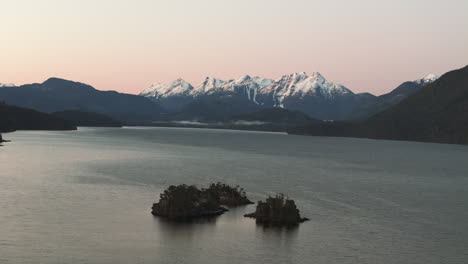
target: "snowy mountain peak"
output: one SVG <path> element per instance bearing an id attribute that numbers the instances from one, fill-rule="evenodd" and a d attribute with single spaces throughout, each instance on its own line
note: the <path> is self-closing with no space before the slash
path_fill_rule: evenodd
<path id="1" fill-rule="evenodd" d="M 178 78 L 167 85 L 159 83 L 157 83 L 153 84 L 141 93 L 139 94 L 141 95 L 149 97 L 161 98 L 162 97 L 167 97 L 175 95 L 187 94 L 191 92 L 193 90 L 193 86 L 191 84 L 180 78 Z"/>
<path id="2" fill-rule="evenodd" d="M 227 82 L 225 81 L 217 78 L 211 77 L 206 77 L 205 79 L 200 86 L 198 86 L 196 90 L 199 92 L 207 92 L 207 91 L 219 88 Z"/>
<path id="3" fill-rule="evenodd" d="M 293 74 L 295 76 L 307 76 L 307 73 L 305 72 L 298 72 Z"/>
<path id="4" fill-rule="evenodd" d="M 147 88 L 140 93 L 140 95 L 147 96 L 152 96 L 151 94 L 155 91 L 160 89 L 165 86 L 164 84 L 160 83 L 155 83 L 153 84 L 152 84 Z"/>
<path id="5" fill-rule="evenodd" d="M 322 82 L 326 82 L 326 79 L 318 72 L 313 72 L 310 76 L 310 77 L 321 81 Z"/>
<path id="6" fill-rule="evenodd" d="M 423 85 L 431 83 L 435 81 L 439 78 L 439 76 L 432 74 L 428 74 L 428 75 L 421 79 L 415 80 L 414 82 L 419 84 L 423 84 Z"/>
<path id="7" fill-rule="evenodd" d="M 327 81 L 319 72 L 314 72 L 310 75 L 307 75 L 304 71 L 299 73 L 295 73 L 290 75 L 285 75 L 276 83 L 287 82 L 286 88 L 287 87 L 295 92 L 293 93 L 300 92 L 305 92 L 321 90 L 327 93 L 330 91 L 349 93 L 350 91 L 344 87 L 344 86 Z"/>
<path id="8" fill-rule="evenodd" d="M 439 78 L 439 76 L 433 74 L 429 74 L 424 78 L 422 79 L 425 80 L 427 82 L 433 82 Z"/>
<path id="9" fill-rule="evenodd" d="M 275 82 L 274 81 L 273 79 L 262 78 L 257 76 L 250 79 L 254 82 L 258 84 L 260 88 L 263 88 L 271 85 Z"/>
<path id="10" fill-rule="evenodd" d="M 286 77 L 289 77 L 296 80 L 302 80 L 308 77 L 307 73 L 305 72 L 297 72 L 299 73 L 294 73 L 291 75 Z"/>
<path id="11" fill-rule="evenodd" d="M 306 79 L 310 79 L 322 83 L 326 82 L 326 79 L 318 72 L 314 72 L 310 75 L 309 75 L 305 72 L 299 72 L 288 75 L 285 75 L 280 78 L 279 80 L 284 79 L 294 80 L 294 82 L 300 82 Z"/>
<path id="12" fill-rule="evenodd" d="M 319 73 L 315 72 L 308 76 L 305 72 L 300 72 L 287 75 L 285 75 L 271 85 L 267 87 L 260 93 L 273 93 L 274 101 L 274 106 L 279 107 L 284 107 L 286 99 L 293 97 L 302 98 L 309 95 L 314 96 L 318 96 L 327 99 L 331 99 L 338 95 L 351 94 L 353 93 L 342 85 L 333 83 L 328 81 Z"/>
<path id="13" fill-rule="evenodd" d="M 11 83 L 7 83 L 7 84 L 0 83 L 0 87 L 15 87 L 15 85 Z"/>
<path id="14" fill-rule="evenodd" d="M 181 78 L 179 78 L 171 82 L 170 87 L 174 87 L 181 86 L 186 88 L 187 89 L 193 89 L 192 85 Z"/>
<path id="15" fill-rule="evenodd" d="M 239 83 L 242 82 L 248 81 L 252 79 L 249 75 L 245 75 L 243 76 L 236 81 L 237 82 Z"/>

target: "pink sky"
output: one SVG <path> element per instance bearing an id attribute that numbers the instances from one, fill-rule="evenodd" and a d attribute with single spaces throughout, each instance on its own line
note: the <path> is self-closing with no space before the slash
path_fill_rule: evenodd
<path id="1" fill-rule="evenodd" d="M 268 0 L 225 0 L 175 1 L 83 0 L 79 1 L 63 0 L 14 0 L 0 3 L 0 83 L 13 83 L 18 84 L 41 82 L 52 76 L 83 82 L 102 90 L 114 90 L 136 94 L 155 82 L 167 82 L 180 77 L 197 85 L 207 76 L 229 79 L 248 74 L 276 79 L 282 75 L 297 72 L 321 72 L 328 80 L 343 84 L 355 92 L 370 92 L 379 94 L 390 91 L 403 81 L 421 78 L 430 73 L 439 74 L 468 65 L 468 19 L 466 15 L 468 1 L 450 0 L 446 1 L 414 0 L 374 1 L 368 0 L 354 1 Z"/>

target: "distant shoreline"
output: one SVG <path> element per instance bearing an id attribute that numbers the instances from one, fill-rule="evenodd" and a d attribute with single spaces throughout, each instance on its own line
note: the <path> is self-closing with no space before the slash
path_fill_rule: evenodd
<path id="1" fill-rule="evenodd" d="M 215 129 L 238 130 L 252 131 L 275 132 L 279 132 L 286 133 L 291 127 L 287 125 L 283 124 L 266 123 L 262 124 L 244 125 L 233 124 L 219 123 L 214 123 L 186 124 L 182 123 L 170 122 L 159 122 L 157 123 L 146 124 L 140 125 L 124 125 L 124 127 L 134 127 L 138 126 L 143 127 L 152 127 L 185 128 L 202 128 Z"/>

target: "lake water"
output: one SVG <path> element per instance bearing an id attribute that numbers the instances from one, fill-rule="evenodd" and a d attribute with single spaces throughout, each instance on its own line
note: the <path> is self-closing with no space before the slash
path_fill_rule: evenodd
<path id="1" fill-rule="evenodd" d="M 0 148 L 0 263 L 205 263 L 468 263 L 468 146 L 355 139 L 290 136 L 278 133 L 170 128 L 81 128 L 74 132 L 17 132 L 3 135 L 13 141 Z M 311 219 L 294 229 L 264 228 L 242 214 L 255 210 L 253 206 L 238 208 L 211 220 L 174 224 L 150 215 L 150 207 L 158 198 L 161 191 L 171 184 L 187 183 L 202 186 L 217 181 L 243 186 L 252 200 L 264 199 L 267 195 L 282 192 L 295 199 L 303 215 Z"/>

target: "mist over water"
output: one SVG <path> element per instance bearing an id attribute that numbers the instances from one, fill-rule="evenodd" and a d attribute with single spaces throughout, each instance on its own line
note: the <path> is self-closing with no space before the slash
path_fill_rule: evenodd
<path id="1" fill-rule="evenodd" d="M 0 148 L 0 263 L 321 263 L 468 263 L 468 191 L 468 150 L 467 146 L 373 140 L 293 136 L 277 133 L 201 129 L 159 128 L 81 128 L 74 132 L 17 132 L 3 135 L 11 141 Z M 151 216 L 150 207 L 168 185 L 184 183 L 203 186 L 216 181 L 242 186 L 252 200 L 262 199 L 271 194 L 282 192 L 295 199 L 303 216 L 312 219 L 293 229 L 264 228 L 242 214 L 254 211 L 254 205 L 234 209 L 216 218 L 188 223 L 173 223 Z"/>

